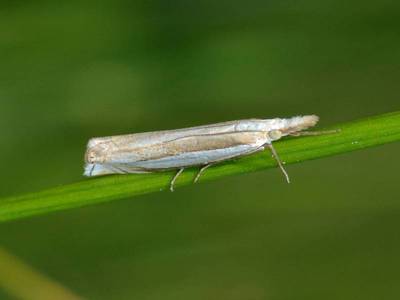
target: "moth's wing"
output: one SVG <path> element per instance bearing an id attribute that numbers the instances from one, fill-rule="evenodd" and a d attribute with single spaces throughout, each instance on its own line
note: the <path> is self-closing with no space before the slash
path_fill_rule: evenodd
<path id="1" fill-rule="evenodd" d="M 225 122 L 207 125 L 171 130 L 158 131 L 114 136 L 97 138 L 91 139 L 88 144 L 88 149 L 97 145 L 100 144 L 108 143 L 112 145 L 116 148 L 130 148 L 145 147 L 162 143 L 190 136 L 201 135 L 214 135 L 218 134 L 239 132 L 246 128 L 246 124 L 249 124 L 260 121 L 256 119 L 249 119 L 247 120 L 242 120 Z"/>
<path id="2" fill-rule="evenodd" d="M 239 146 L 226 149 L 222 149 L 205 151 L 201 151 L 197 153 L 188 153 L 182 154 L 172 157 L 167 157 L 154 160 L 146 161 L 141 161 L 132 163 L 135 167 L 139 167 L 144 170 L 151 171 L 164 170 L 188 167 L 193 166 L 203 166 L 211 163 L 215 163 L 250 154 L 265 149 L 262 146 L 257 148 L 249 146 Z"/>
<path id="3" fill-rule="evenodd" d="M 263 132 L 235 132 L 233 133 L 211 134 L 187 136 L 155 145 L 124 148 L 115 150 L 105 163 L 97 164 L 87 164 L 85 168 L 85 176 L 92 176 L 109 174 L 140 173 L 169 169 L 201 165 L 217 162 L 249 154 L 263 149 L 263 145 L 269 142 L 267 135 Z"/>
<path id="4" fill-rule="evenodd" d="M 87 177 L 96 176 L 111 174 L 117 174 L 138 173 L 148 173 L 149 171 L 139 167 L 132 166 L 125 164 L 92 164 L 88 163 L 85 165 L 84 172 L 84 176 L 89 176 Z"/>
<path id="5" fill-rule="evenodd" d="M 248 154 L 260 150 L 264 144 L 268 141 L 264 132 L 249 132 L 245 133 L 231 133 L 208 135 L 198 135 L 186 137 L 163 143 L 160 147 L 144 147 L 140 149 L 142 159 L 137 159 L 138 152 L 130 153 L 124 153 L 119 160 L 115 157 L 114 163 L 122 163 L 132 167 L 139 168 L 146 170 L 168 169 L 207 164 L 214 162 L 221 161 Z"/>

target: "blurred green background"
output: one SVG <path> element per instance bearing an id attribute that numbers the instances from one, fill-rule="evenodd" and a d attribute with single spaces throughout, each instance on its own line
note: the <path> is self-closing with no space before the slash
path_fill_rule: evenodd
<path id="1" fill-rule="evenodd" d="M 0 154 L 2 159 L 0 196 L 19 194 L 82 180 L 83 152 L 90 137 L 183 127 L 244 118 L 264 118 L 314 113 L 319 115 L 323 126 L 399 109 L 400 79 L 400 2 L 387 0 L 373 1 L 185 1 L 181 0 L 127 1 L 4 1 L 0 2 Z M 288 166 L 293 183 L 288 186 L 277 169 L 181 188 L 173 193 L 165 192 L 1 224 L 0 244 L 28 264 L 85 298 L 96 299 L 398 299 L 400 295 L 400 252 L 399 143 L 359 152 Z M 0 289 L 0 299 L 15 299 L 11 295 Z"/>

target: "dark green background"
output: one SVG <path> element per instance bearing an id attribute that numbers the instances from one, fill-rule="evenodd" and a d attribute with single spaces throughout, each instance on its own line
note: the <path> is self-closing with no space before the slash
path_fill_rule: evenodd
<path id="1" fill-rule="evenodd" d="M 322 126 L 399 109 L 400 79 L 400 1 L 183 1 L 113 1 L 2 1 L 0 5 L 0 118 L 1 196 L 13 195 L 82 180 L 83 155 L 88 137 L 176 128 L 251 117 L 264 118 L 314 113 L 320 115 Z M 288 186 L 278 170 L 271 170 L 178 189 L 175 193 L 163 192 L 127 200 L 0 224 L 0 244 L 37 269 L 84 297 L 92 299 L 398 299 L 400 295 L 400 254 L 399 143 L 359 152 L 288 166 L 293 183 Z"/>

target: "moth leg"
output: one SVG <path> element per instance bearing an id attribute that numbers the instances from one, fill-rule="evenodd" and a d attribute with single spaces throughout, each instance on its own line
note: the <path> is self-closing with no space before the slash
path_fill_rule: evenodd
<path id="1" fill-rule="evenodd" d="M 277 162 L 279 167 L 283 173 L 288 183 L 290 183 L 290 179 L 288 174 L 284 168 L 282 163 L 275 149 L 272 144 L 267 144 L 271 151 L 273 155 L 273 156 Z"/>
<path id="2" fill-rule="evenodd" d="M 125 170 L 121 168 L 123 167 L 118 166 L 114 165 L 116 166 L 110 166 L 111 168 L 112 169 L 118 173 L 119 174 L 127 174 L 129 173 Z"/>
<path id="3" fill-rule="evenodd" d="M 199 179 L 202 173 L 209 167 L 213 165 L 211 162 L 210 164 L 208 164 L 202 167 L 197 174 L 194 180 L 194 183 L 196 183 Z"/>
<path id="4" fill-rule="evenodd" d="M 179 170 L 173 178 L 170 183 L 170 191 L 173 192 L 174 190 L 174 185 L 176 180 L 179 176 L 184 170 L 184 168 L 183 168 L 179 169 Z"/>
<path id="5" fill-rule="evenodd" d="M 328 134 L 332 134 L 339 133 L 340 131 L 340 129 L 335 129 L 335 130 L 317 131 L 302 131 L 291 133 L 288 135 L 297 137 L 300 136 L 315 136 Z"/>
<path id="6" fill-rule="evenodd" d="M 90 176 L 92 176 L 92 174 L 96 165 L 94 164 L 93 164 L 90 170 L 89 175 Z"/>

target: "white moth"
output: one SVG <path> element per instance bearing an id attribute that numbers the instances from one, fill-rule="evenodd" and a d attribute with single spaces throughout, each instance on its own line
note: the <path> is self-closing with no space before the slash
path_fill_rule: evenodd
<path id="1" fill-rule="evenodd" d="M 320 132 L 300 132 L 303 130 L 313 126 L 318 122 L 318 115 L 307 115 L 289 118 L 255 119 L 240 120 L 195 127 L 180 129 L 95 138 L 89 140 L 85 157 L 85 176 L 95 176 L 109 174 L 144 173 L 175 169 L 179 170 L 169 184 L 172 192 L 175 181 L 185 168 L 196 166 L 201 167 L 194 181 L 195 182 L 199 179 L 201 174 L 210 166 L 219 162 L 261 151 L 268 147 L 289 183 L 289 177 L 271 142 L 289 135 L 295 136 L 320 134 Z"/>

